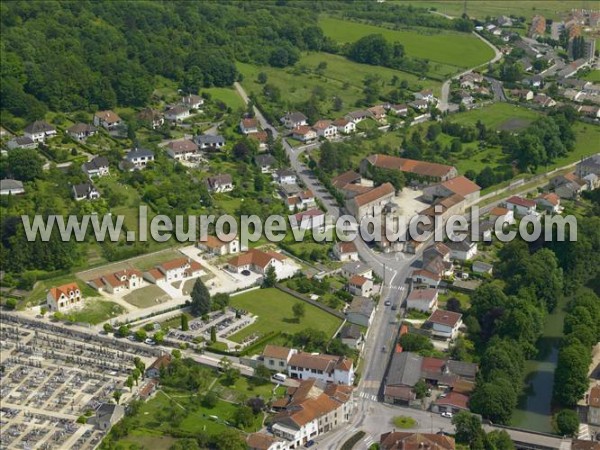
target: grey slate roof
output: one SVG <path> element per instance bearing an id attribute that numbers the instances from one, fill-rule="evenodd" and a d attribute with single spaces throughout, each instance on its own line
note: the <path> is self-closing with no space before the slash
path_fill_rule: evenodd
<path id="1" fill-rule="evenodd" d="M 368 318 L 370 318 L 375 306 L 374 303 L 371 299 L 364 297 L 356 296 L 352 301 L 350 305 L 346 311 L 346 313 L 352 313 L 359 314 L 363 315 Z"/>
<path id="2" fill-rule="evenodd" d="M 196 143 L 202 145 L 202 144 L 207 145 L 225 144 L 225 139 L 223 136 L 217 135 L 218 136 L 212 135 L 198 135 L 195 139 Z"/>
<path id="3" fill-rule="evenodd" d="M 470 379 L 474 379 L 477 373 L 478 369 L 478 365 L 474 363 L 452 360 L 448 360 L 446 364 L 449 372 L 462 378 Z"/>
<path id="4" fill-rule="evenodd" d="M 258 166 L 272 166 L 276 164 L 276 160 L 272 155 L 268 154 L 264 154 L 262 155 L 258 155 L 254 157 L 255 161 Z"/>
<path id="5" fill-rule="evenodd" d="M 411 352 L 403 352 L 401 353 L 394 353 L 392 359 L 387 377 L 386 384 L 388 386 L 394 385 L 395 386 L 400 385 L 413 387 L 421 378 L 421 370 L 423 358 L 419 355 Z"/>
<path id="6" fill-rule="evenodd" d="M 36 121 L 31 124 L 26 127 L 25 127 L 24 131 L 31 134 L 35 133 L 46 132 L 55 131 L 55 128 L 46 122 L 44 121 Z"/>
<path id="7" fill-rule="evenodd" d="M 154 157 L 154 152 L 151 151 L 146 149 L 140 148 L 135 148 L 128 152 L 125 157 L 127 160 L 131 160 L 136 158 L 145 157 Z"/>
<path id="8" fill-rule="evenodd" d="M 83 184 L 79 184 L 73 185 L 73 189 L 77 198 L 83 197 L 87 196 L 90 191 L 92 190 L 93 186 L 89 183 L 81 183 Z"/>
<path id="9" fill-rule="evenodd" d="M 362 334 L 361 330 L 359 326 L 355 324 L 346 324 L 342 329 L 340 333 L 340 338 L 343 339 L 359 339 Z"/>
<path id="10" fill-rule="evenodd" d="M 91 161 L 84 163 L 84 167 L 86 171 L 90 171 L 97 170 L 103 167 L 107 167 L 109 166 L 109 162 L 107 157 L 103 156 L 98 156 L 94 158 Z"/>
<path id="11" fill-rule="evenodd" d="M 23 184 L 21 181 L 12 179 L 4 179 L 0 180 L 0 190 L 10 190 L 23 189 Z"/>

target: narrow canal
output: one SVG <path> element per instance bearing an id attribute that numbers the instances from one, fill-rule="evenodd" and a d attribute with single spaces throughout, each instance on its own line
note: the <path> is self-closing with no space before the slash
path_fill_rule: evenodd
<path id="1" fill-rule="evenodd" d="M 525 369 L 526 377 L 524 390 L 512 418 L 512 425 L 520 428 L 549 433 L 553 432 L 551 424 L 551 406 L 554 376 L 557 360 L 560 341 L 563 335 L 563 325 L 565 314 L 566 298 L 555 309 L 546 319 L 543 333 L 538 342 L 538 354 L 535 359 L 526 361 Z"/>

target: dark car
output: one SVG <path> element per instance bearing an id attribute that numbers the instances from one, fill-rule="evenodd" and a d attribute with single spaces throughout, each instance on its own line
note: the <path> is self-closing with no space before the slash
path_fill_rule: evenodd
<path id="1" fill-rule="evenodd" d="M 246 269 L 247 270 L 244 270 L 240 273 L 245 276 L 249 276 L 251 273 L 250 271 Z"/>
<path id="2" fill-rule="evenodd" d="M 304 446 L 306 448 L 312 447 L 315 443 L 315 441 L 314 440 L 310 440 L 306 442 Z"/>

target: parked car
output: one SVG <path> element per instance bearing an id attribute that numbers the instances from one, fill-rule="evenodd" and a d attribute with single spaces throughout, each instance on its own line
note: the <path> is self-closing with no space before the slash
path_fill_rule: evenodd
<path id="1" fill-rule="evenodd" d="M 390 300 L 386 300 L 384 303 L 385 306 L 389 306 L 391 305 L 391 301 Z"/>
<path id="2" fill-rule="evenodd" d="M 451 419 L 453 416 L 454 415 L 450 412 L 442 412 L 441 415 L 443 417 Z"/>
<path id="3" fill-rule="evenodd" d="M 306 448 L 312 447 L 315 443 L 315 441 L 314 440 L 310 440 L 306 442 L 304 446 Z"/>

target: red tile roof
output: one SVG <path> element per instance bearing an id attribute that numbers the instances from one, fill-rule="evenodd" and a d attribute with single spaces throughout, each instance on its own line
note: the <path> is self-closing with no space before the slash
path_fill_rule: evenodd
<path id="1" fill-rule="evenodd" d="M 62 296 L 60 295 L 65 295 L 66 297 L 70 297 L 71 293 L 74 293 L 80 289 L 76 283 L 70 283 L 56 287 L 50 288 L 49 292 L 56 301 Z"/>
<path id="2" fill-rule="evenodd" d="M 466 196 L 473 193 L 481 190 L 481 187 L 467 178 L 463 176 L 458 176 L 460 177 L 453 178 L 442 183 L 443 186 L 448 189 L 454 193 L 462 196 Z"/>
<path id="3" fill-rule="evenodd" d="M 367 278 L 363 276 L 359 275 L 353 275 L 349 280 L 349 284 L 352 285 L 356 286 L 361 287 L 370 280 Z"/>
<path id="4" fill-rule="evenodd" d="M 358 206 L 362 206 L 373 202 L 383 197 L 391 194 L 395 194 L 395 190 L 394 186 L 390 183 L 385 183 L 364 193 L 358 195 L 353 199 Z"/>
<path id="5" fill-rule="evenodd" d="M 524 198 L 517 196 L 512 196 L 505 202 L 508 204 L 512 204 L 525 207 L 532 207 L 536 205 L 534 201 L 529 199 Z"/>
<path id="6" fill-rule="evenodd" d="M 368 157 L 367 159 L 372 165 L 383 168 L 403 171 L 404 172 L 413 173 L 417 175 L 431 177 L 445 177 L 456 171 L 455 167 L 446 165 L 402 158 L 383 154 L 376 154 Z"/>
<path id="7" fill-rule="evenodd" d="M 455 408 L 464 409 L 468 409 L 468 405 L 469 397 L 464 394 L 452 391 L 444 398 L 440 398 L 435 401 L 435 404 L 439 405 L 450 406 Z"/>
<path id="8" fill-rule="evenodd" d="M 600 385 L 595 385 L 590 391 L 588 399 L 588 406 L 596 408 L 600 408 Z"/>
<path id="9" fill-rule="evenodd" d="M 430 322 L 451 327 L 453 327 L 462 319 L 462 314 L 444 310 L 438 309 L 432 313 L 428 320 Z"/>
<path id="10" fill-rule="evenodd" d="M 292 349 L 286 347 L 267 344 L 264 349 L 262 353 L 263 357 L 267 357 L 279 359 L 287 359 Z"/>

